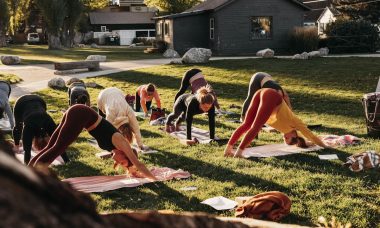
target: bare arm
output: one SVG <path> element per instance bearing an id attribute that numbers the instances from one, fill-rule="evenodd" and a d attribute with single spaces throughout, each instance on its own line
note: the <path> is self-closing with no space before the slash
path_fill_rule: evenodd
<path id="1" fill-rule="evenodd" d="M 127 157 L 132 163 L 144 176 L 153 180 L 158 180 L 147 168 L 144 164 L 140 162 L 133 152 L 131 147 L 127 141 L 125 139 L 120 133 L 114 133 L 112 137 L 112 142 L 116 149 L 123 151 L 124 153 Z"/>

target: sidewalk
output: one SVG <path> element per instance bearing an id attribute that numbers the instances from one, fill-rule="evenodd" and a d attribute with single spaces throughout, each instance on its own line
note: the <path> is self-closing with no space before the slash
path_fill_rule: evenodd
<path id="1" fill-rule="evenodd" d="M 42 89 L 47 88 L 47 84 L 49 80 L 55 77 L 62 77 L 65 81 L 74 77 L 79 78 L 83 78 L 107 75 L 124 71 L 132 70 L 141 68 L 152 67 L 169 63 L 173 60 L 181 60 L 179 59 L 149 59 L 147 60 L 133 60 L 129 61 L 107 62 L 100 63 L 102 70 L 100 71 L 92 72 L 84 71 L 83 73 L 79 73 L 67 75 L 55 75 L 53 64 L 40 64 L 24 66 L 20 65 L 10 66 L 0 65 L 0 71 L 6 73 L 11 73 L 16 75 L 23 79 L 22 82 L 12 86 L 11 99 L 15 99 L 25 94 L 31 93 Z M 336 57 L 340 58 L 351 57 L 380 57 L 380 53 L 375 53 L 373 54 L 354 54 L 334 55 L 330 55 L 326 58 L 332 58 Z M 262 57 L 250 56 L 235 56 L 233 57 L 212 57 L 210 61 L 223 60 L 254 59 Z M 277 56 L 275 58 L 288 59 L 292 58 L 292 56 Z"/>

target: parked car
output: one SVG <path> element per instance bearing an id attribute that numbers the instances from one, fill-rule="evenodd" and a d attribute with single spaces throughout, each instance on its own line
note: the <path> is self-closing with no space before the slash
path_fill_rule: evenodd
<path id="1" fill-rule="evenodd" d="M 28 33 L 27 36 L 27 43 L 30 44 L 36 44 L 40 43 L 40 38 L 38 33 Z"/>

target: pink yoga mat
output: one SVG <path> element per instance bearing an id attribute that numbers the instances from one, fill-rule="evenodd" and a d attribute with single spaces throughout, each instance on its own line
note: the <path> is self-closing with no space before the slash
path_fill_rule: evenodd
<path id="1" fill-rule="evenodd" d="M 247 148 L 243 151 L 243 155 L 245 158 L 254 157 L 264 158 L 269 157 L 274 157 L 279 156 L 290 155 L 299 153 L 304 152 L 309 152 L 319 150 L 323 147 L 315 146 L 307 148 L 300 148 L 294 145 L 291 146 L 286 144 L 272 144 L 270 145 L 266 145 L 254 147 Z"/>
<path id="2" fill-rule="evenodd" d="M 78 177 L 62 180 L 71 184 L 74 189 L 84 192 L 88 193 L 97 192 L 104 192 L 126 187 L 134 187 L 142 185 L 147 183 L 151 183 L 152 181 L 146 178 L 139 178 L 131 177 L 127 175 L 118 175 L 114 176 L 102 176 L 82 177 Z M 163 167 L 165 168 L 154 168 L 150 171 L 159 179 L 163 181 L 174 179 L 185 179 L 192 175 L 188 172 L 180 169 L 176 170 L 169 168 Z"/>

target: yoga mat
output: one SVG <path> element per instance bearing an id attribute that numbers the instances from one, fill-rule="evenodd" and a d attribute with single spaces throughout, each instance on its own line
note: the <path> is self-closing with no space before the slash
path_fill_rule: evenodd
<path id="1" fill-rule="evenodd" d="M 200 144 L 208 144 L 213 141 L 213 140 L 209 138 L 209 132 L 205 130 L 194 127 L 192 127 L 192 136 L 193 138 L 196 137 Z M 178 131 L 172 132 L 169 134 L 173 137 L 181 140 L 182 139 L 187 139 L 186 127 L 182 126 L 179 128 L 182 130 Z M 215 136 L 215 140 L 220 140 L 219 138 Z M 161 130 L 165 131 L 165 130 L 161 128 Z"/>
<path id="2" fill-rule="evenodd" d="M 71 178 L 63 180 L 63 181 L 71 184 L 74 189 L 84 192 L 88 193 L 97 192 L 104 192 L 127 187 L 136 187 L 148 183 L 153 182 L 149 179 L 145 178 L 141 178 L 131 177 L 127 175 L 117 175 L 115 176 L 102 176 L 80 177 Z M 190 177 L 192 175 L 188 172 L 180 169 L 176 170 L 169 168 L 163 167 L 165 168 L 154 168 L 150 170 L 156 177 L 162 181 L 170 180 L 175 178 L 178 179 L 185 179 Z"/>
<path id="3" fill-rule="evenodd" d="M 7 118 L 4 118 L 0 119 L 0 128 L 3 132 L 7 133 L 12 132 L 12 128 L 11 127 L 8 119 Z"/>
<path id="4" fill-rule="evenodd" d="M 134 112 L 136 117 L 139 118 L 145 119 L 150 117 L 145 117 L 145 113 L 143 112 Z"/>
<path id="5" fill-rule="evenodd" d="M 247 158 L 252 157 L 264 158 L 269 157 L 274 157 L 288 155 L 297 154 L 303 152 L 308 152 L 320 150 L 322 149 L 322 147 L 316 146 L 314 146 L 306 148 L 301 148 L 294 145 L 280 144 L 274 144 L 270 145 L 266 145 L 254 147 L 246 148 L 243 152 L 243 157 Z"/>
<path id="6" fill-rule="evenodd" d="M 65 164 L 65 162 L 63 160 L 61 156 L 57 157 L 53 162 L 52 164 L 51 162 L 51 166 L 57 166 Z M 15 155 L 18 160 L 22 163 L 24 163 L 24 153 L 23 148 L 20 148 L 21 152 L 22 153 L 16 153 Z M 31 151 L 31 158 L 33 158 L 37 153 L 33 151 Z"/>

